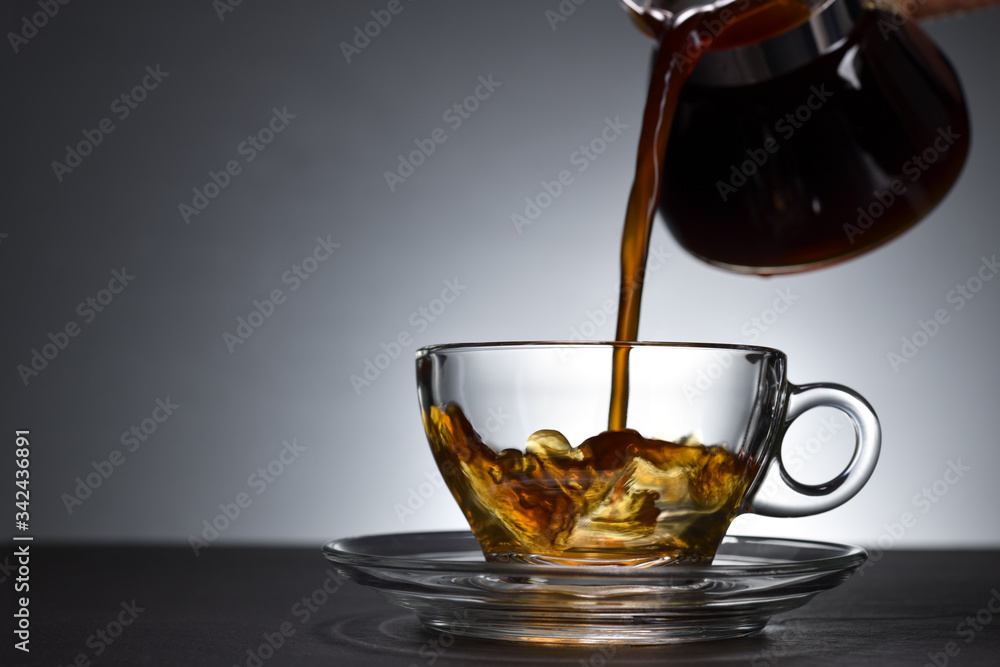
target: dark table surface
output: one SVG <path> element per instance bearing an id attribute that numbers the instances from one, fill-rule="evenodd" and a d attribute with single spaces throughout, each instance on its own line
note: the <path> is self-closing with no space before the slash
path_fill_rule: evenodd
<path id="1" fill-rule="evenodd" d="M 1000 665 L 1000 551 L 891 551 L 836 590 L 822 593 L 803 608 L 774 617 L 762 635 L 751 638 L 650 648 L 606 647 L 602 649 L 512 645 L 443 637 L 422 630 L 415 617 L 354 583 L 338 584 L 335 572 L 317 548 L 206 548 L 197 557 L 186 547 L 48 547 L 36 544 L 30 549 L 30 655 L 13 650 L 10 629 L 3 632 L 15 665 L 207 665 L 257 667 L 284 665 L 404 666 L 507 665 L 515 664 L 584 666 L 655 665 L 917 665 Z M 11 588 L 17 575 L 8 570 L 13 560 L 8 554 L 1 576 L 8 610 L 13 608 Z M 321 601 L 310 609 L 301 599 Z M 12 624 L 11 612 L 4 610 L 5 623 Z M 266 636 L 279 648 L 267 649 Z"/>

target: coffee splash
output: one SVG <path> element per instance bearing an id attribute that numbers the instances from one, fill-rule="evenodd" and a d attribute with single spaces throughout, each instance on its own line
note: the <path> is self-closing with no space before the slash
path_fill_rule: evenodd
<path id="1" fill-rule="evenodd" d="M 574 448 L 558 430 L 538 430 L 528 438 L 524 452 L 510 448 L 498 452 L 485 444 L 460 408 L 453 404 L 444 407 L 430 406 L 423 419 L 434 457 L 488 559 L 569 565 L 606 564 L 639 566 L 670 563 L 709 564 L 757 471 L 758 464 L 718 446 L 706 447 L 690 440 L 678 443 L 645 438 L 632 429 L 601 433 Z"/>

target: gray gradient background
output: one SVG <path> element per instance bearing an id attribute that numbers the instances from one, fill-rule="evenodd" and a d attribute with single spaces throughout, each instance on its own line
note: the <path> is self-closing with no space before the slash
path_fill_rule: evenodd
<path id="1" fill-rule="evenodd" d="M 412 356 L 416 346 L 441 342 L 567 338 L 616 288 L 620 226 L 632 174 L 651 46 L 612 0 L 588 1 L 553 32 L 543 13 L 558 2 L 411 2 L 349 65 L 338 47 L 385 2 L 318 3 L 245 1 L 220 21 L 208 0 L 184 3 L 70 2 L 15 56 L 5 39 L 0 54 L 5 96 L 0 274 L 3 282 L 3 488 L 11 488 L 14 429 L 32 430 L 32 532 L 41 541 L 184 541 L 239 493 L 248 490 L 253 500 L 219 542 L 312 543 L 347 534 L 464 527 L 464 522 L 448 492 L 436 489 L 411 516 L 396 512 L 434 469 L 417 411 Z M 994 10 L 926 26 L 964 81 L 975 132 L 970 157 L 956 188 L 924 222 L 888 247 L 830 270 L 769 280 L 728 275 L 686 256 L 658 224 L 653 241 L 672 257 L 649 277 L 641 338 L 751 343 L 741 327 L 771 304 L 777 289 L 789 289 L 800 298 L 757 342 L 786 350 L 793 382 L 838 381 L 861 391 L 878 410 L 885 433 L 882 460 L 870 484 L 849 504 L 822 516 L 791 520 L 740 518 L 733 530 L 874 544 L 906 510 L 918 514 L 918 524 L 882 545 L 999 545 L 998 484 L 1000 280 L 989 283 L 911 362 L 894 373 L 885 356 L 939 308 L 954 285 L 974 275 L 982 256 L 1000 252 L 996 179 L 1000 169 L 997 71 L 1000 12 Z M 608 116 L 630 127 L 535 223 L 517 235 L 509 216 L 569 163 L 570 153 L 597 135 Z M 80 321 L 76 305 L 106 285 L 112 269 L 125 266 L 136 280 L 26 387 L 14 369 L 69 320 Z M 285 105 L 297 118 L 187 226 L 177 206 L 236 154 L 237 145 Z M 181 408 L 70 516 L 59 499 L 119 444 L 120 434 L 152 413 L 155 399 L 169 397 Z M 109 104 L 158 63 L 170 76 L 73 171 L 58 183 L 49 165 L 109 113 Z M 231 355 L 221 336 L 274 288 L 285 289 L 289 299 Z M 382 173 L 438 126 L 449 139 L 393 194 Z M 341 247 L 299 290 L 289 293 L 280 276 L 327 235 Z M 403 331 L 416 341 L 358 396 L 348 379 Z M 441 114 L 490 74 L 503 85 L 458 130 L 447 128 Z M 247 479 L 292 437 L 307 450 L 258 496 Z M 410 314 L 440 294 L 445 279 L 457 279 L 469 288 L 421 333 L 409 323 Z M 923 515 L 911 500 L 958 459 L 972 469 Z M 844 435 L 811 459 L 806 480 L 829 476 L 844 460 L 850 439 Z M 34 2 L 12 2 L 0 14 L 3 35 L 17 27 Z M 788 436 L 803 439 L 817 432 L 816 415 Z M 609 321 L 595 337 L 614 335 Z"/>

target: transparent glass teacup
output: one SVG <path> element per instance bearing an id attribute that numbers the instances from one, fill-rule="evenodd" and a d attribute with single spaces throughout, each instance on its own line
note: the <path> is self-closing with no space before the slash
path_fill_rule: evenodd
<path id="1" fill-rule="evenodd" d="M 435 460 L 488 560 L 575 565 L 709 564 L 733 519 L 744 511 L 783 518 L 825 512 L 847 501 L 861 489 L 875 469 L 880 447 L 880 426 L 872 407 L 854 391 L 836 384 L 793 385 L 786 378 L 786 356 L 778 350 L 762 347 L 669 343 L 490 343 L 431 346 L 417 353 L 418 392 L 425 428 Z M 805 410 L 825 405 L 845 412 L 857 431 L 855 449 L 848 467 L 826 484 L 808 485 L 794 480 L 781 465 L 781 440 L 788 426 Z M 625 430 L 607 431 L 614 349 L 629 347 L 629 389 Z M 782 494 L 758 494 L 763 480 L 771 470 Z"/>

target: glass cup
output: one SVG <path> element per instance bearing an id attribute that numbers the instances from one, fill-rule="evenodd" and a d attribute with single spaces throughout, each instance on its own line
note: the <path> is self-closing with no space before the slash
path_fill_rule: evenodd
<path id="1" fill-rule="evenodd" d="M 709 564 L 734 517 L 745 512 L 778 517 L 803 516 L 827 511 L 844 503 L 861 489 L 874 470 L 880 450 L 880 426 L 872 407 L 852 389 L 833 384 L 793 385 L 786 378 L 786 355 L 775 349 L 740 345 L 584 342 L 580 343 L 495 343 L 440 345 L 423 348 L 417 354 L 418 395 L 426 433 L 437 465 L 489 561 L 582 565 Z M 802 412 L 822 405 L 842 410 L 854 424 L 857 442 L 848 467 L 827 483 L 812 486 L 793 479 L 781 462 L 781 442 L 786 429 Z M 627 348 L 629 365 L 626 428 L 607 432 L 614 349 Z M 758 493 L 769 471 L 781 493 Z"/>

